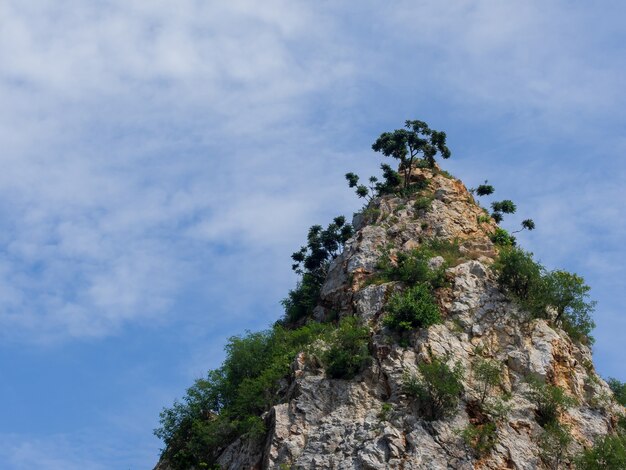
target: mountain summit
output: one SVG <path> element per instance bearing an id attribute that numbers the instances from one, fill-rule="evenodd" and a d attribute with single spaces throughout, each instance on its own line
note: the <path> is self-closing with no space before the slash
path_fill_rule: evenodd
<path id="1" fill-rule="evenodd" d="M 168 446 L 156 468 L 287 469 L 542 469 L 573 468 L 588 448 L 622 432 L 625 409 L 614 398 L 611 388 L 597 375 L 592 364 L 589 311 L 592 307 L 580 277 L 559 271 L 549 272 L 533 261 L 477 202 L 472 191 L 437 166 L 414 165 L 406 175 L 413 193 L 374 195 L 364 209 L 353 218 L 354 233 L 326 266 L 319 294 L 307 314 L 279 322 L 264 340 L 288 343 L 301 328 L 320 328 L 287 352 L 289 367 L 278 372 L 246 399 L 262 400 L 254 431 L 233 431 L 244 419 L 237 405 L 211 403 L 215 390 L 226 390 L 219 380 L 235 375 L 235 363 L 226 363 L 220 373 L 191 389 L 186 403 L 164 413 L 161 432 Z M 194 432 L 182 410 L 195 407 L 199 422 L 218 423 L 221 409 L 232 418 L 207 429 L 204 438 L 190 437 Z M 239 393 L 272 368 L 274 358 L 237 383 Z M 192 452 L 184 439 L 206 446 L 205 457 L 181 459 L 181 452 Z M 231 339 L 229 352 L 235 352 L 251 337 Z M 264 361 L 262 352 L 255 360 Z"/>

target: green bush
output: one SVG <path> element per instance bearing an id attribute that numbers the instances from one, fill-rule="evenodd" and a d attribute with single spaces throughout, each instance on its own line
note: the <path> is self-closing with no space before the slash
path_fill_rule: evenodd
<path id="1" fill-rule="evenodd" d="M 542 382 L 538 377 L 532 376 L 527 378 L 530 389 L 525 395 L 536 407 L 536 417 L 539 424 L 544 427 L 551 424 L 557 423 L 560 416 L 566 409 L 576 404 L 576 400 L 566 394 L 564 390 L 557 386 Z"/>
<path id="2" fill-rule="evenodd" d="M 426 212 L 430 211 L 432 203 L 435 197 L 431 196 L 421 196 L 417 198 L 413 204 L 414 209 L 418 211 L 421 211 Z"/>
<path id="3" fill-rule="evenodd" d="M 360 325 L 357 318 L 353 317 L 347 317 L 342 319 L 330 342 L 330 347 L 323 355 L 323 361 L 328 376 L 332 378 L 343 379 L 349 379 L 353 377 L 363 370 L 370 360 L 370 356 L 368 347 L 369 335 L 369 331 L 367 327 Z"/>
<path id="4" fill-rule="evenodd" d="M 479 403 L 483 404 L 489 393 L 492 389 L 499 386 L 502 381 L 502 369 L 500 363 L 493 361 L 481 358 L 474 367 L 473 372 L 475 378 L 478 384 L 479 399 Z"/>
<path id="5" fill-rule="evenodd" d="M 331 261 L 341 254 L 345 243 L 354 233 L 352 225 L 346 222 L 345 216 L 337 216 L 325 229 L 320 225 L 314 225 L 310 227 L 307 236 L 307 245 L 302 247 L 291 255 L 293 261 L 292 268 L 296 273 L 302 276 L 296 288 L 289 291 L 288 296 L 281 302 L 285 309 L 284 323 L 293 323 L 310 315 L 317 304 L 321 287 L 326 277 Z"/>
<path id="6" fill-rule="evenodd" d="M 528 307 L 533 294 L 537 292 L 541 287 L 541 279 L 544 271 L 543 267 L 534 261 L 530 253 L 518 248 L 507 248 L 501 250 L 499 255 L 493 267 L 498 274 L 498 281 L 501 287 L 511 294 L 517 299 L 524 302 L 524 306 Z"/>
<path id="7" fill-rule="evenodd" d="M 424 242 L 419 248 L 406 252 L 398 252 L 394 263 L 388 254 L 384 254 L 377 266 L 380 271 L 374 279 L 386 282 L 395 281 L 402 282 L 407 285 L 414 285 L 420 283 L 427 283 L 434 288 L 442 287 L 445 283 L 445 270 L 448 265 L 454 265 L 461 257 L 458 241 L 452 241 L 433 239 Z M 445 263 L 437 269 L 429 268 L 429 260 L 437 256 L 443 256 Z"/>
<path id="8" fill-rule="evenodd" d="M 623 406 L 626 406 L 626 383 L 623 383 L 618 380 L 614 378 L 609 378 L 608 383 L 609 386 L 613 392 L 615 398 L 617 402 Z"/>
<path id="9" fill-rule="evenodd" d="M 551 422 L 545 426 L 544 430 L 540 437 L 539 442 L 540 456 L 548 468 L 552 470 L 557 470 L 561 468 L 561 464 L 570 457 L 568 450 L 570 445 L 573 441 L 570 430 L 568 427 L 562 425 L 557 422 Z"/>
<path id="10" fill-rule="evenodd" d="M 419 284 L 410 288 L 403 292 L 398 292 L 393 295 L 386 306 L 387 315 L 384 320 L 384 324 L 389 327 L 396 330 L 401 331 L 411 330 L 417 328 L 425 328 L 429 326 L 440 322 L 441 318 L 438 306 L 429 286 L 425 284 Z"/>
<path id="11" fill-rule="evenodd" d="M 496 431 L 496 424 L 489 422 L 484 424 L 470 424 L 461 431 L 460 435 L 463 440 L 475 453 L 479 458 L 488 454 L 494 447 L 498 441 L 498 437 Z"/>
<path id="12" fill-rule="evenodd" d="M 438 269 L 431 269 L 428 263 L 431 258 L 436 255 L 430 250 L 425 248 L 420 248 L 407 252 L 399 252 L 396 257 L 396 261 L 393 265 L 388 258 L 384 259 L 379 265 L 381 272 L 379 277 L 387 282 L 392 281 L 397 281 L 402 282 L 407 285 L 414 285 L 420 283 L 428 283 L 438 288 L 443 283 L 445 266 Z"/>
<path id="13" fill-rule="evenodd" d="M 622 470 L 626 469 L 626 436 L 622 435 L 607 435 L 597 440 L 593 447 L 585 450 L 576 460 L 576 468 L 579 470 Z"/>
<path id="14" fill-rule="evenodd" d="M 287 298 L 283 299 L 281 303 L 284 308 L 286 322 L 290 323 L 294 323 L 301 319 L 305 318 L 311 315 L 318 302 L 322 283 L 320 276 L 315 276 L 309 273 L 304 273 L 296 288 L 289 291 Z"/>
<path id="15" fill-rule="evenodd" d="M 555 312 L 554 322 L 568 333 L 572 339 L 583 342 L 592 342 L 591 332 L 595 325 L 591 317 L 596 303 L 588 300 L 590 288 L 584 283 L 584 279 L 578 275 L 559 270 L 547 272 L 543 266 L 533 260 L 532 254 L 516 247 L 509 247 L 501 250 L 494 267 L 497 273 L 500 286 L 509 293 L 535 318 L 551 318 L 549 307 Z"/>
<path id="16" fill-rule="evenodd" d="M 462 381 L 463 371 L 460 363 L 456 363 L 454 368 L 450 368 L 444 361 L 434 358 L 431 363 L 419 363 L 418 368 L 420 376 L 406 376 L 404 380 L 404 390 L 407 396 L 416 399 L 421 413 L 426 420 L 437 420 L 452 414 L 457 408 L 463 389 Z"/>
<path id="17" fill-rule="evenodd" d="M 495 231 L 490 237 L 491 241 L 495 244 L 499 246 L 504 247 L 515 246 L 516 242 L 515 237 L 511 235 L 505 230 L 499 227 Z M 501 221 L 492 213 L 492 218 L 497 222 Z"/>
<path id="18" fill-rule="evenodd" d="M 206 379 L 200 379 L 189 389 L 182 401 L 175 402 L 171 408 L 164 409 L 160 415 L 160 427 L 155 430 L 155 435 L 164 441 L 165 447 L 161 456 L 174 470 L 213 465 L 218 454 L 225 444 L 244 434 L 253 437 L 263 435 L 265 431 L 260 415 L 282 399 L 278 392 L 280 379 L 288 375 L 290 365 L 296 354 L 319 338 L 323 338 L 331 328 L 327 325 L 313 323 L 298 329 L 288 330 L 277 324 L 270 330 L 230 338 L 226 347 L 226 359 L 220 368 L 210 371 Z"/>

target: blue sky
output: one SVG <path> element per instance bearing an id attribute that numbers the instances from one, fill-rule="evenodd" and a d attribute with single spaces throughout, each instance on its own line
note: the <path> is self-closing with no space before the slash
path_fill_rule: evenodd
<path id="1" fill-rule="evenodd" d="M 160 444 L 152 435 L 161 407 L 170 405 L 197 378 L 222 361 L 225 338 L 248 329 L 262 329 L 281 315 L 279 301 L 295 282 L 288 255 L 301 245 L 308 227 L 357 210 L 360 205 L 342 179 L 347 170 L 373 175 L 381 159 L 369 149 L 379 132 L 400 127 L 405 119 L 420 119 L 447 133 L 453 156 L 444 166 L 471 186 L 489 178 L 499 198 L 514 199 L 520 212 L 503 223 L 511 228 L 526 216 L 534 218 L 538 229 L 519 238 L 544 264 L 582 273 L 598 302 L 595 359 L 600 374 L 626 380 L 624 334 L 626 327 L 625 255 L 626 103 L 623 82 L 626 60 L 626 7 L 623 2 L 541 1 L 438 1 L 354 2 L 139 0 L 82 1 L 74 0 L 6 0 L 0 4 L 0 401 L 0 461 L 5 469 L 144 469 L 155 465 Z"/>

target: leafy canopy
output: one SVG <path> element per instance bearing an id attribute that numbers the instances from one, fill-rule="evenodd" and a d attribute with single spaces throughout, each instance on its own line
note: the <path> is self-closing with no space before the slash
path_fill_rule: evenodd
<path id="1" fill-rule="evenodd" d="M 418 366 L 419 376 L 406 376 L 404 380 L 404 390 L 407 395 L 416 399 L 421 412 L 426 420 L 437 420 L 449 415 L 457 408 L 463 389 L 462 381 L 463 373 L 462 365 L 458 363 L 452 368 L 443 360 L 434 357 L 430 363 L 421 362 Z"/>
<path id="2" fill-rule="evenodd" d="M 380 152 L 385 156 L 394 158 L 400 161 L 399 167 L 404 177 L 404 189 L 408 188 L 410 184 L 409 177 L 412 165 L 417 159 L 421 159 L 432 169 L 435 164 L 435 157 L 438 153 L 445 159 L 449 158 L 451 153 L 446 144 L 446 133 L 430 129 L 425 122 L 417 120 L 406 120 L 404 129 L 397 129 L 391 132 L 385 132 L 381 134 L 372 146 L 373 151 Z"/>
<path id="3" fill-rule="evenodd" d="M 595 326 L 591 316 L 595 308 L 596 302 L 588 300 L 590 288 L 580 276 L 562 270 L 548 271 L 533 259 L 532 254 L 516 247 L 506 247 L 501 250 L 494 267 L 498 275 L 499 284 L 519 302 L 521 306 L 527 310 L 536 318 L 543 318 L 551 320 L 566 331 L 574 340 L 592 342 L 591 332 Z"/>
<path id="4" fill-rule="evenodd" d="M 310 315 L 317 304 L 321 287 L 326 277 L 330 261 L 335 258 L 342 252 L 344 244 L 354 233 L 352 225 L 346 222 L 345 217 L 339 215 L 324 229 L 319 225 L 312 226 L 309 230 L 307 238 L 307 245 L 291 255 L 293 262 L 292 269 L 302 276 L 295 289 L 290 290 L 287 297 L 281 301 L 285 311 L 285 318 L 288 323 L 293 323 Z"/>

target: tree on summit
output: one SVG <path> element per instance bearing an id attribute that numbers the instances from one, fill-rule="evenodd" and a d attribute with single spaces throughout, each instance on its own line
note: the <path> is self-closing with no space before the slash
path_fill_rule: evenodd
<path id="1" fill-rule="evenodd" d="M 421 158 L 429 168 L 434 168 L 435 158 L 438 152 L 445 160 L 452 154 L 446 145 L 446 133 L 430 129 L 425 122 L 417 120 L 406 120 L 404 129 L 397 129 L 391 132 L 385 132 L 381 134 L 372 146 L 373 151 L 380 152 L 385 156 L 389 156 L 398 159 L 400 163 L 399 168 L 404 177 L 404 190 L 409 188 L 409 177 L 412 165 L 417 160 Z"/>

